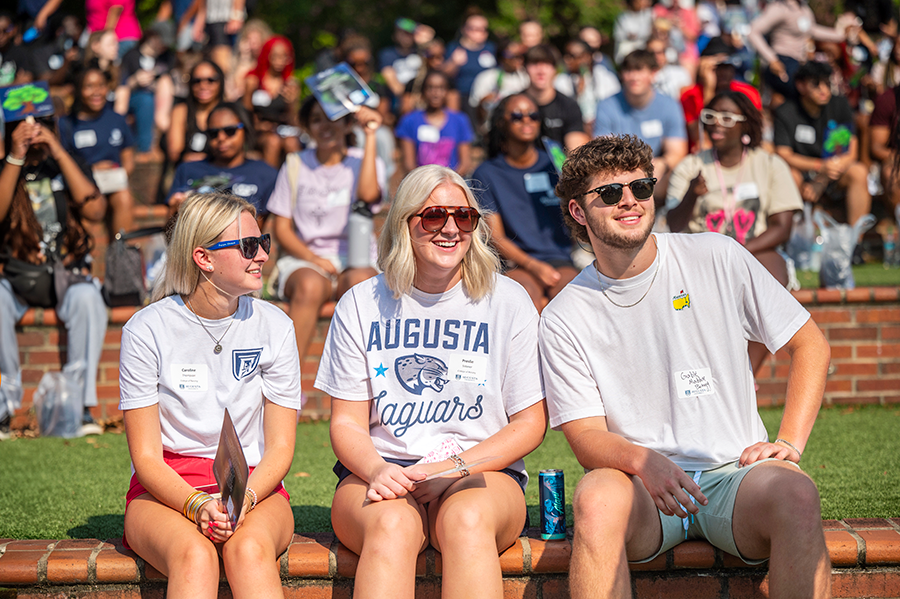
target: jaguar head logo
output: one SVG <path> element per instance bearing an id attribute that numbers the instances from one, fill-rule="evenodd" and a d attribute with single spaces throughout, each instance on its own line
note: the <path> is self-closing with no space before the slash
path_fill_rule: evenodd
<path id="1" fill-rule="evenodd" d="M 400 357 L 395 362 L 395 371 L 402 386 L 408 391 L 420 396 L 425 388 L 431 388 L 440 393 L 449 379 L 447 378 L 448 368 L 442 360 L 429 356 L 418 354 Z"/>

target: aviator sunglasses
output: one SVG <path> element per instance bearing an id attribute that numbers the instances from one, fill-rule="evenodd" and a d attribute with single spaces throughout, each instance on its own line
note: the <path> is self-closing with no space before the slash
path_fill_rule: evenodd
<path id="1" fill-rule="evenodd" d="M 700 113 L 700 119 L 703 124 L 708 125 L 713 125 L 717 123 L 723 127 L 728 128 L 732 128 L 739 122 L 746 121 L 746 117 L 742 115 L 736 114 L 729 112 L 720 112 L 710 109 L 702 109 Z"/>
<path id="2" fill-rule="evenodd" d="M 441 231 L 446 224 L 449 217 L 453 216 L 455 223 L 459 230 L 466 233 L 470 233 L 474 231 L 478 223 L 481 216 L 479 212 L 474 208 L 466 206 L 451 207 L 437 206 L 430 206 L 421 212 L 413 215 L 421 218 L 422 226 L 426 231 L 434 233 Z"/>
<path id="3" fill-rule="evenodd" d="M 206 133 L 210 139 L 216 139 L 220 132 L 224 132 L 227 137 L 231 137 L 235 135 L 237 131 L 243 129 L 244 127 L 243 123 L 237 123 L 237 124 L 229 126 L 218 128 L 207 128 Z"/>
<path id="4" fill-rule="evenodd" d="M 245 259 L 251 260 L 255 258 L 260 247 L 268 254 L 271 246 L 271 238 L 269 233 L 256 237 L 246 237 L 239 239 L 218 242 L 212 246 L 205 248 L 208 250 L 217 250 L 235 246 L 239 246 L 242 254 Z"/>
<path id="5" fill-rule="evenodd" d="M 592 193 L 596 193 L 604 203 L 611 206 L 616 204 L 622 199 L 624 187 L 629 187 L 632 193 L 637 200 L 645 200 L 650 199 L 653 195 L 656 178 L 640 178 L 625 184 L 619 183 L 612 183 L 603 185 L 585 192 L 584 196 Z"/>

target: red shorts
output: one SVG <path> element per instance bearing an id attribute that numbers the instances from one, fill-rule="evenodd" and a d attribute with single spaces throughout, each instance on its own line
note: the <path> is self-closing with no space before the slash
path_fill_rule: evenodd
<path id="1" fill-rule="evenodd" d="M 212 493 L 218 492 L 218 488 L 213 471 L 213 459 L 185 456 L 169 452 L 163 451 L 164 462 L 183 478 L 192 487 Z M 149 492 L 138 480 L 136 474 L 131 477 L 129 489 L 126 496 L 126 514 L 128 506 L 132 500 L 141 495 Z M 290 502 L 290 497 L 281 482 L 271 493 L 278 493 Z M 123 534 L 123 543 L 126 548 L 130 548 Z M 255 469 L 251 466 L 250 473 Z"/>

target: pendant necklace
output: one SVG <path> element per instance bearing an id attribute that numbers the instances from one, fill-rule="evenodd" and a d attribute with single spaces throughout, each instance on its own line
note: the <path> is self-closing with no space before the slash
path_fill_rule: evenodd
<path id="1" fill-rule="evenodd" d="M 595 260 L 595 270 L 602 294 L 614 305 L 621 308 L 630 308 L 640 303 L 647 295 L 652 287 L 659 270 L 661 262 L 661 258 L 659 255 L 658 244 L 654 235 L 652 236 L 657 252 L 657 264 L 649 285 L 643 295 L 638 300 L 633 303 L 625 305 L 616 303 L 606 292 L 604 285 L 600 277 L 600 272 L 597 264 Z"/>
<path id="2" fill-rule="evenodd" d="M 235 320 L 233 316 L 228 326 L 222 336 L 218 340 L 214 337 L 204 324 L 199 316 L 194 309 L 189 299 L 188 298 L 187 302 L 190 309 L 197 319 L 198 322 L 204 330 L 216 344 L 214 348 L 214 353 L 218 355 L 222 352 L 223 348 L 222 347 L 221 342 L 227 334 Z"/>

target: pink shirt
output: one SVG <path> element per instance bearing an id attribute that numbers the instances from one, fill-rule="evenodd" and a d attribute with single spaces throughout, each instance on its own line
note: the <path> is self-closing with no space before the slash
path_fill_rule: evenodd
<path id="1" fill-rule="evenodd" d="M 115 32 L 119 41 L 134 40 L 140 40 L 142 33 L 135 11 L 135 0 L 85 0 L 85 11 L 87 27 L 93 32 L 105 30 L 109 10 L 114 6 L 123 6 L 123 11 L 115 27 Z"/>
<path id="2" fill-rule="evenodd" d="M 776 60 L 778 55 L 790 57 L 801 63 L 806 63 L 807 43 L 810 38 L 819 41 L 841 42 L 845 40 L 845 34 L 834 29 L 818 25 L 813 12 L 807 4 L 801 4 L 794 0 L 769 2 L 764 11 L 751 23 L 751 30 L 748 38 L 751 44 L 764 59 L 770 64 Z M 769 42 L 765 41 L 768 35 Z"/>

